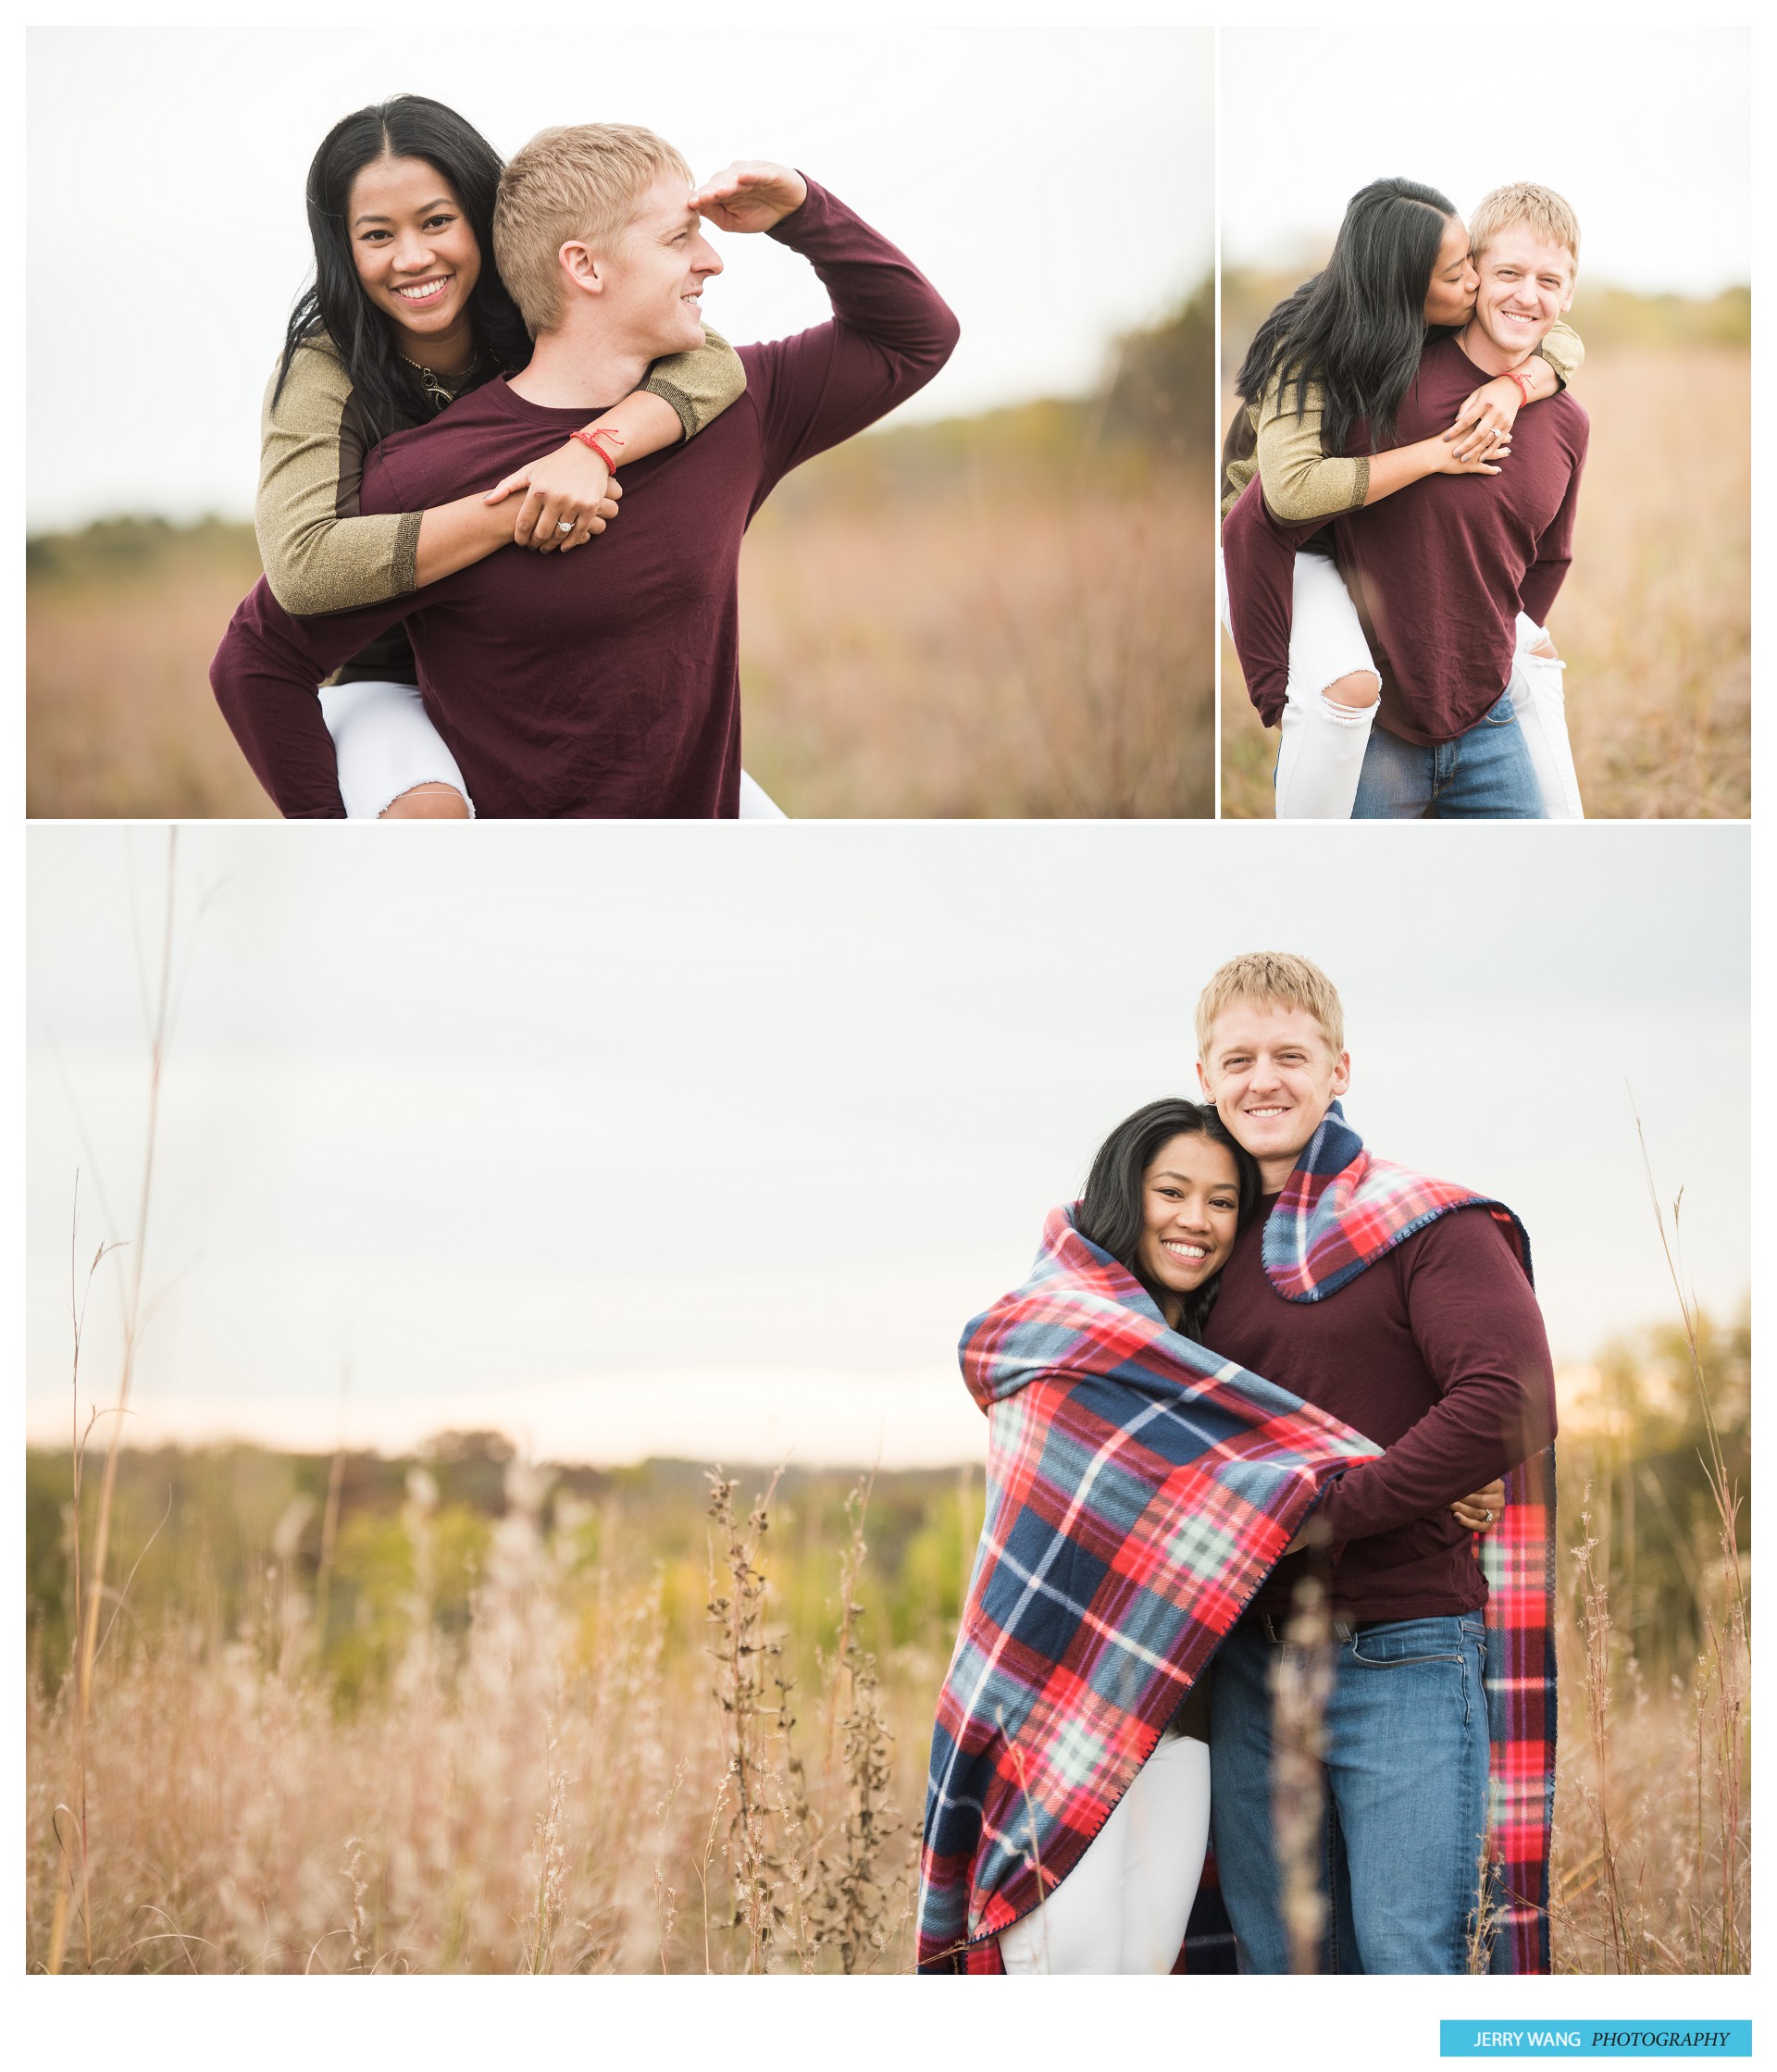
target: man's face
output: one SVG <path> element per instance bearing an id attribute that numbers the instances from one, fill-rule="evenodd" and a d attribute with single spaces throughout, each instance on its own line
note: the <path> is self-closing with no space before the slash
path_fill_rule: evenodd
<path id="1" fill-rule="evenodd" d="M 699 299 L 707 279 L 722 270 L 722 260 L 702 235 L 702 220 L 690 205 L 690 190 L 682 180 L 665 174 L 652 184 L 609 255 L 598 262 L 604 287 L 601 300 L 602 320 L 612 327 L 624 344 L 652 358 L 700 347 L 703 342 Z"/>
<path id="2" fill-rule="evenodd" d="M 1260 1162 L 1268 1192 L 1281 1186 L 1298 1155 L 1311 1139 L 1334 1098 L 1347 1090 L 1349 1083 L 1348 1055 L 1333 1052 L 1318 1020 L 1304 1010 L 1235 1000 L 1215 1016 L 1198 1071 L 1201 1086 L 1237 1141 Z"/>
<path id="3" fill-rule="evenodd" d="M 1501 230 L 1474 261 L 1480 278 L 1473 319 L 1494 344 L 1520 358 L 1528 355 L 1572 304 L 1575 277 L 1573 257 L 1565 245 L 1547 243 L 1527 225 L 1520 222 Z"/>

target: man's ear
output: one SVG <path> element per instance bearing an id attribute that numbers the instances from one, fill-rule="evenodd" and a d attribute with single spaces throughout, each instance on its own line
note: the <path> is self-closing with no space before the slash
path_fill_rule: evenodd
<path id="1" fill-rule="evenodd" d="M 602 293 L 604 283 L 598 262 L 588 245 L 583 241 L 568 241 L 558 248 L 558 263 L 565 272 L 572 287 L 580 292 L 593 294 Z"/>
<path id="2" fill-rule="evenodd" d="M 1206 1098 L 1213 1102 L 1214 1097 L 1211 1083 L 1205 1072 L 1200 1056 L 1196 1062 L 1196 1070 L 1199 1086 Z"/>
<path id="3" fill-rule="evenodd" d="M 1350 1064 L 1348 1053 L 1342 1051 L 1336 1061 L 1333 1080 L 1333 1091 L 1336 1096 L 1341 1096 L 1348 1089 L 1350 1082 Z"/>

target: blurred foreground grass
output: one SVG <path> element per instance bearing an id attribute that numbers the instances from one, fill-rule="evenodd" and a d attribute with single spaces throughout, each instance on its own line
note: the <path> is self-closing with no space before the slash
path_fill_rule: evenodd
<path id="1" fill-rule="evenodd" d="M 1590 452 L 1582 488 L 1573 563 L 1549 620 L 1558 649 L 1566 660 L 1567 713 L 1582 794 L 1588 818 L 1742 818 L 1750 813 L 1750 304 L 1742 291 L 1704 303 L 1583 289 L 1571 317 L 1587 342 L 1587 360 L 1573 391 L 1591 416 Z M 1222 636 L 1223 812 L 1226 817 L 1271 817 L 1277 735 L 1261 727 L 1248 698 L 1232 645 Z M 1245 276 L 1224 293 L 1224 380 L 1228 379 L 1279 278 Z M 1234 406 L 1231 387 L 1224 391 L 1224 421 Z"/>
<path id="2" fill-rule="evenodd" d="M 108 1611 L 87 1739 L 88 1911 L 73 1880 L 80 1768 L 70 1693 L 72 1506 L 66 1454 L 27 1453 L 27 1967 L 47 1964 L 60 1895 L 63 1968 L 223 1971 L 898 1969 L 910 1964 L 914 1867 L 930 1729 L 981 1520 L 979 1470 L 879 1474 L 868 1495 L 839 1472 L 787 1472 L 748 1520 L 767 1474 L 747 1475 L 711 1508 L 709 1477 L 685 1462 L 619 1470 L 525 1466 L 496 1433 L 454 1433 L 413 1460 L 273 1454 L 248 1447 L 124 1454 L 116 1516 L 121 1595 Z M 1557 1968 L 1679 1972 L 1744 1969 L 1750 1833 L 1739 1643 L 1721 1644 L 1728 1571 L 1700 1452 L 1709 1402 L 1730 1477 L 1744 1490 L 1749 1467 L 1749 1325 L 1700 1321 L 1698 1391 L 1682 1333 L 1649 1332 L 1609 1348 L 1563 1412 L 1559 1638 L 1563 1677 L 1553 1898 Z"/>
<path id="3" fill-rule="evenodd" d="M 741 664 L 746 764 L 791 815 L 1206 815 L 1213 810 L 1212 528 L 1205 493 L 1214 429 L 1210 298 L 1205 289 L 1167 323 L 1120 341 L 1099 394 L 858 439 L 792 473 L 752 527 L 741 562 Z M 268 815 L 271 810 L 225 727 L 208 689 L 207 665 L 236 603 L 260 573 L 250 527 L 121 519 L 28 543 L 28 811 L 33 817 Z"/>

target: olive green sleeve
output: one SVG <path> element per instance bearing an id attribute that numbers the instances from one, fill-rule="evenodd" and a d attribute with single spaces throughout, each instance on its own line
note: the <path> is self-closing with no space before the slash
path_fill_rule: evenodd
<path id="1" fill-rule="evenodd" d="M 383 602 L 414 590 L 421 512 L 360 516 L 358 507 L 367 442 L 346 367 L 328 340 L 300 346 L 276 402 L 277 370 L 267 385 L 262 416 L 262 459 L 255 517 L 256 538 L 268 586 L 280 606 L 297 615 L 341 612 Z"/>
<path id="2" fill-rule="evenodd" d="M 1256 473 L 1256 407 L 1242 401 L 1231 418 L 1222 449 L 1222 491 L 1220 514 L 1224 520 Z"/>
<path id="3" fill-rule="evenodd" d="M 1308 384 L 1301 416 L 1297 416 L 1293 385 L 1289 408 L 1283 407 L 1277 382 L 1268 385 L 1257 416 L 1256 455 L 1266 506 L 1282 523 L 1296 524 L 1330 517 L 1362 506 L 1369 488 L 1369 460 L 1363 456 L 1328 456 L 1323 453 L 1321 440 L 1323 392 L 1319 383 Z"/>
<path id="4" fill-rule="evenodd" d="M 1563 388 L 1569 386 L 1584 364 L 1585 350 L 1579 334 L 1563 321 L 1558 320 L 1536 348 L 1537 354 L 1547 361 L 1556 372 Z"/>
<path id="5" fill-rule="evenodd" d="M 704 345 L 695 350 L 655 361 L 641 387 L 667 402 L 679 416 L 686 440 L 691 439 L 743 394 L 747 385 L 745 368 L 732 347 L 717 333 L 706 327 Z"/>

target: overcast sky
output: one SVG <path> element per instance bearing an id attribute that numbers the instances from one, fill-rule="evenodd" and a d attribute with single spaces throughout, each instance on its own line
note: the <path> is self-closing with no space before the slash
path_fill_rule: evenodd
<path id="1" fill-rule="evenodd" d="M 1243 948 L 1294 947 L 1324 962 L 1348 1006 L 1353 1120 L 1386 1155 L 1498 1195 L 1525 1217 L 1557 1359 L 1584 1361 L 1611 1333 L 1672 1315 L 1636 1150 L 1630 1096 L 1640 1107 L 1664 1195 L 1684 1187 L 1687 1261 L 1705 1304 L 1726 1313 L 1747 1287 L 1747 848 L 1745 828 L 1427 825 L 1410 874 L 1396 830 L 1352 827 L 1331 868 L 1323 831 L 1183 824 L 769 827 L 584 825 L 432 829 L 392 841 L 380 827 L 193 827 L 180 835 L 181 994 L 166 1090 L 147 1274 L 159 1300 L 138 1380 L 139 1436 L 234 1430 L 329 1445 L 347 1359 L 354 1438 L 407 1444 L 447 1424 L 496 1421 L 555 1456 L 931 1459 L 973 1457 L 982 1436 L 952 1363 L 961 1324 L 1025 1274 L 1048 1208 L 1075 1192 L 1100 1135 L 1139 1102 L 1191 1086 L 1191 1005 L 1213 964 Z M 74 1168 L 83 1167 L 81 1250 L 134 1227 L 144 1066 L 141 967 L 162 875 L 162 833 L 37 824 L 29 829 L 29 1409 L 34 1433 L 66 1431 L 69 1212 Z M 112 1386 L 114 1304 L 94 1306 L 88 1389 Z"/>
<path id="2" fill-rule="evenodd" d="M 926 30 L 902 35 L 766 27 L 466 31 L 456 22 L 404 30 L 43 30 L 28 37 L 29 525 L 53 527 L 118 511 L 251 513 L 262 389 L 311 262 L 302 196 L 307 166 L 326 130 L 351 108 L 408 90 L 454 105 L 506 155 L 544 125 L 603 118 L 642 122 L 678 143 L 701 177 L 743 155 L 790 161 L 825 183 L 913 255 L 959 313 L 963 339 L 949 366 L 903 414 L 937 417 L 1092 386 L 1113 334 L 1165 314 L 1212 266 L 1212 37 L 1208 30 Z M 727 270 L 705 298 L 710 320 L 736 343 L 787 334 L 826 318 L 826 302 L 805 262 L 764 238 L 717 236 Z"/>
<path id="3" fill-rule="evenodd" d="M 1750 72 L 1748 31 L 1710 27 L 1553 28 L 1528 17 L 1506 50 L 1478 43 L 1473 24 L 1437 33 L 1416 22 L 1410 34 L 1311 27 L 1229 29 L 1223 32 L 1223 263 L 1283 267 L 1319 261 L 1352 193 L 1373 179 L 1401 174 L 1440 188 L 1465 213 L 1493 186 L 1531 179 L 1563 192 L 1580 219 L 1585 276 L 1645 291 L 1705 295 L 1750 279 Z M 1320 91 L 1294 105 L 1279 87 L 1280 68 Z"/>

